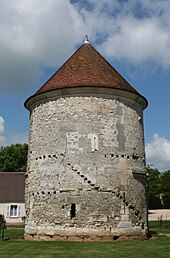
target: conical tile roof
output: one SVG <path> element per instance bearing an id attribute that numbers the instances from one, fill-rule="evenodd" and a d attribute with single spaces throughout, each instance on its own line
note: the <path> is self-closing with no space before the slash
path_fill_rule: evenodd
<path id="1" fill-rule="evenodd" d="M 52 90 L 69 87 L 89 86 L 104 87 L 110 87 L 123 90 L 129 91 L 133 93 L 138 93 L 118 72 L 101 56 L 99 52 L 94 49 L 90 44 L 86 43 L 81 46 L 64 64 L 36 93 L 36 94 Z"/>
<path id="2" fill-rule="evenodd" d="M 117 71 L 108 63 L 96 49 L 92 47 L 92 45 L 88 43 L 84 43 L 53 75 L 34 95 L 29 98 L 29 99 L 37 95 L 47 92 L 59 89 L 78 87 L 98 87 L 111 88 L 126 91 L 138 95 L 143 98 L 147 105 L 147 100 L 136 91 Z"/>

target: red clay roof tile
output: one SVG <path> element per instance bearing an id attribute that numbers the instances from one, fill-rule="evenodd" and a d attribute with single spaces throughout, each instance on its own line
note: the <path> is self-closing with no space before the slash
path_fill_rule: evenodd
<path id="1" fill-rule="evenodd" d="M 128 91 L 136 94 L 140 95 L 112 66 L 104 59 L 98 51 L 94 49 L 91 45 L 87 43 L 82 45 L 59 69 L 35 94 L 35 95 L 49 91 L 63 88 L 78 87 L 91 87 L 89 86 L 98 87 L 106 87 Z"/>

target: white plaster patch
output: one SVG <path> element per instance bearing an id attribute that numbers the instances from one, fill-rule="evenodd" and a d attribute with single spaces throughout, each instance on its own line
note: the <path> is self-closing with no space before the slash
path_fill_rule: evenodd
<path id="1" fill-rule="evenodd" d="M 77 132 L 68 132 L 67 134 L 66 132 L 67 144 L 67 149 L 79 149 L 79 133 Z"/>
<path id="2" fill-rule="evenodd" d="M 91 133 L 89 134 L 88 135 L 88 139 L 92 140 L 91 141 L 91 151 L 93 152 L 98 150 L 98 138 L 97 134 L 92 133 L 94 134 Z"/>

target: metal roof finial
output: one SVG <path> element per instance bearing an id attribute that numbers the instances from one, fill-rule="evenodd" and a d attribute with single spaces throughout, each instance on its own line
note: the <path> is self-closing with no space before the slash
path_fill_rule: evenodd
<path id="1" fill-rule="evenodd" d="M 85 36 L 84 44 L 89 44 L 88 35 Z"/>

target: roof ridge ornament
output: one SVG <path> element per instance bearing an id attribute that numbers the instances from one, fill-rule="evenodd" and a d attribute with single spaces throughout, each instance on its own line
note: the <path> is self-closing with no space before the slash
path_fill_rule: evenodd
<path id="1" fill-rule="evenodd" d="M 86 33 L 85 37 L 84 44 L 89 44 L 88 35 Z"/>

